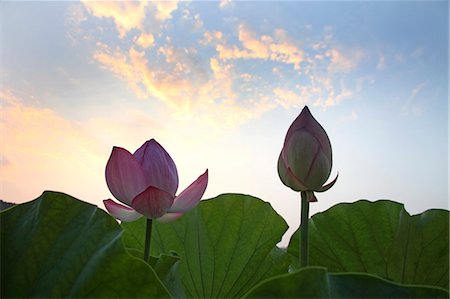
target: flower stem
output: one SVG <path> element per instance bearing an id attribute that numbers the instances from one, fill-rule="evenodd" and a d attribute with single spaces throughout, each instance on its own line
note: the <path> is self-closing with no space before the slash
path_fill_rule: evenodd
<path id="1" fill-rule="evenodd" d="M 300 267 L 304 267 L 308 266 L 308 229 L 309 207 L 309 203 L 307 199 L 307 195 L 306 191 L 301 191 L 301 224 L 300 231 L 301 235 L 300 246 L 299 251 L 300 249 Z"/>
<path id="2" fill-rule="evenodd" d="M 152 219 L 147 219 L 146 231 L 145 238 L 145 244 L 144 255 L 144 259 L 147 263 L 149 261 L 150 247 L 151 240 L 152 224 Z"/>

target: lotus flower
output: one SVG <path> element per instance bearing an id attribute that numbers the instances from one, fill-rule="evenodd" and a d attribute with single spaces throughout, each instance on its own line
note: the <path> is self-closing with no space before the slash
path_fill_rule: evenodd
<path id="1" fill-rule="evenodd" d="M 205 192 L 208 181 L 208 169 L 176 197 L 175 195 L 178 187 L 178 175 L 176 167 L 171 157 L 157 141 L 151 139 L 143 144 L 133 155 L 125 149 L 118 147 L 114 147 L 106 166 L 106 181 L 109 189 L 116 199 L 126 205 L 117 203 L 110 199 L 104 200 L 105 207 L 111 215 L 122 221 L 129 222 L 144 216 L 150 219 L 157 219 L 161 221 L 171 221 L 180 217 L 186 212 L 196 206 Z"/>
<path id="2" fill-rule="evenodd" d="M 332 165 L 332 151 L 330 141 L 325 131 L 322 127 L 314 118 L 311 114 L 307 106 L 305 106 L 300 114 L 291 125 L 287 133 L 278 161 L 278 173 L 281 180 L 285 185 L 296 191 L 307 191 L 308 201 L 317 201 L 313 191 L 322 192 L 327 190 L 333 186 L 337 179 L 337 177 L 330 183 L 324 186 L 324 184 L 330 176 Z"/>

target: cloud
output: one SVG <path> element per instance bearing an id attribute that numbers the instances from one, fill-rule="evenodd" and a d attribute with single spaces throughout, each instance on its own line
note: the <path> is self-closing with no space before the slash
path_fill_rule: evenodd
<path id="1" fill-rule="evenodd" d="M 190 104 L 184 103 L 174 100 L 186 86 L 186 82 L 176 79 L 176 77 L 168 73 L 155 71 L 149 68 L 147 60 L 143 51 L 139 51 L 131 47 L 127 53 L 119 49 L 111 50 L 108 46 L 103 44 L 94 55 L 94 59 L 100 63 L 105 68 L 126 82 L 130 88 L 139 98 L 143 99 L 151 97 L 155 97 L 170 105 L 174 108 L 183 109 Z M 168 55 L 169 63 L 171 60 L 170 55 Z M 162 52 L 169 52 L 167 49 Z"/>
<path id="2" fill-rule="evenodd" d="M 89 189 L 94 186 L 89 180 L 96 176 L 96 172 L 103 168 L 105 160 L 99 157 L 99 149 L 90 139 L 86 138 L 86 132 L 78 125 L 64 119 L 56 114 L 53 110 L 46 108 L 39 108 L 22 104 L 19 98 L 15 96 L 12 101 L 10 96 L 15 94 L 10 91 L 2 91 L 1 100 L 7 103 L 0 108 L 2 117 L 0 124 L 0 129 L 5 140 L 2 142 L 1 157 L 7 157 L 8 164 L 0 170 L 3 182 L 0 197 L 12 201 L 21 201 L 34 199 L 43 191 L 41 186 L 51 189 L 70 191 L 75 195 L 84 195 L 83 188 Z M 80 189 L 80 184 L 85 187 Z"/>
<path id="3" fill-rule="evenodd" d="M 192 31 L 199 31 L 203 29 L 203 22 L 200 16 L 198 13 L 193 15 L 190 10 L 186 8 L 186 9 L 183 10 L 182 15 L 182 21 L 186 28 L 191 28 Z"/>
<path id="4" fill-rule="evenodd" d="M 130 60 L 132 59 L 131 56 L 136 56 L 136 50 L 132 49 L 130 51 L 130 57 L 125 53 L 118 49 L 114 50 L 109 49 L 108 45 L 99 44 L 99 49 L 93 54 L 93 58 L 101 64 L 105 68 L 110 71 L 123 80 L 126 81 L 131 90 L 135 93 L 137 97 L 142 99 L 148 97 L 147 91 L 142 88 L 140 84 L 142 79 L 145 74 L 141 73 L 139 69 L 134 67 Z"/>
<path id="5" fill-rule="evenodd" d="M 103 208 L 102 200 L 110 197 L 104 176 L 105 166 L 113 145 L 120 146 L 132 151 L 137 148 L 148 138 L 156 138 L 168 151 L 176 162 L 180 176 L 180 191 L 186 186 L 207 167 L 218 176 L 218 170 L 223 164 L 230 169 L 230 165 L 218 159 L 230 151 L 224 146 L 228 143 L 227 134 L 215 132 L 214 127 L 173 119 L 162 111 L 156 119 L 149 116 L 145 111 L 137 110 L 121 109 L 105 118 L 92 118 L 77 122 L 66 119 L 50 108 L 42 108 L 24 104 L 21 96 L 11 90 L 4 89 L 0 90 L 1 113 L 0 125 L 1 137 L 5 138 L 0 149 L 0 176 L 2 180 L 0 191 L 0 198 L 17 203 L 28 201 L 37 197 L 45 190 L 61 191 Z M 253 106 L 256 109 L 247 109 L 231 104 L 222 105 L 210 115 L 214 124 L 221 114 L 229 113 L 227 118 L 221 118 L 232 123 L 238 122 L 243 115 L 259 113 L 265 104 L 267 98 Z M 206 197 L 211 197 L 223 191 L 222 186 L 215 180 L 208 189 Z M 205 112 L 212 107 L 206 105 Z"/>
<path id="6" fill-rule="evenodd" d="M 214 78 L 213 83 L 216 90 L 221 90 L 225 96 L 225 101 L 228 102 L 232 101 L 236 96 L 233 91 L 233 84 L 232 65 L 222 62 L 215 58 L 210 58 L 210 67 L 213 73 Z M 216 98 L 218 95 L 216 93 Z"/>
<path id="7" fill-rule="evenodd" d="M 309 100 L 309 96 L 302 96 L 298 93 L 295 93 L 293 90 L 289 89 L 283 89 L 278 87 L 273 90 L 273 91 L 276 97 L 276 102 L 284 108 L 286 109 L 290 109 L 295 108 L 297 109 L 302 107 L 307 104 Z"/>
<path id="8" fill-rule="evenodd" d="M 386 67 L 386 59 L 384 54 L 383 53 L 379 53 L 378 62 L 376 66 L 376 69 L 379 70 L 384 70 Z"/>
<path id="9" fill-rule="evenodd" d="M 357 120 L 358 120 L 359 117 L 357 112 L 354 110 L 352 110 L 350 115 L 347 115 L 342 117 L 338 119 L 338 122 L 341 123 L 353 122 Z"/>
<path id="10" fill-rule="evenodd" d="M 219 7 L 222 9 L 227 8 L 233 5 L 232 1 L 230 0 L 220 0 Z"/>
<path id="11" fill-rule="evenodd" d="M 165 67 L 168 67 L 167 71 L 171 73 L 174 77 L 182 77 L 195 76 L 195 79 L 191 77 L 191 81 L 199 80 L 204 79 L 205 73 L 204 67 L 198 63 L 200 61 L 197 57 L 197 50 L 195 47 L 183 48 L 178 48 L 170 44 L 166 44 L 158 48 L 158 54 L 164 57 L 167 64 Z"/>
<path id="12" fill-rule="evenodd" d="M 86 17 L 85 10 L 82 4 L 74 4 L 68 8 L 65 18 L 64 25 L 68 30 L 66 30 L 66 34 L 69 39 L 74 46 L 80 42 L 78 37 L 82 35 L 83 30 L 81 28 L 81 24 L 87 20 L 87 15 Z"/>
<path id="13" fill-rule="evenodd" d="M 145 22 L 146 18 L 150 13 L 154 17 L 156 21 L 162 22 L 166 21 L 172 17 L 172 13 L 178 8 L 178 1 L 87 1 L 83 0 L 82 2 L 88 13 L 98 18 L 109 18 L 113 20 L 120 38 L 124 38 L 128 32 L 134 29 L 145 31 Z"/>
<path id="14" fill-rule="evenodd" d="M 327 91 L 327 95 L 324 102 L 323 100 L 319 105 L 323 106 L 324 107 L 330 107 L 334 106 L 338 104 L 345 99 L 351 98 L 353 95 L 353 91 L 349 89 L 344 85 L 343 81 L 341 81 L 340 86 L 339 88 L 333 87 L 329 87 Z"/>
<path id="15" fill-rule="evenodd" d="M 423 57 L 424 52 L 425 52 L 423 48 L 421 47 L 419 47 L 415 49 L 410 55 L 411 57 L 415 59 L 419 59 L 422 55 Z"/>
<path id="16" fill-rule="evenodd" d="M 162 0 L 164 1 L 154 1 L 150 2 L 153 3 L 156 7 L 156 18 L 161 21 L 164 21 L 171 18 L 172 13 L 178 8 L 178 1 L 166 1 Z"/>
<path id="17" fill-rule="evenodd" d="M 426 85 L 426 81 L 421 83 L 417 84 L 411 91 L 409 96 L 405 101 L 402 107 L 401 108 L 401 115 L 406 116 L 411 115 L 417 117 L 421 115 L 422 113 L 422 108 L 419 103 L 417 103 L 416 99 L 418 95 L 423 89 Z"/>
<path id="18" fill-rule="evenodd" d="M 328 72 L 348 72 L 354 70 L 358 65 L 364 56 L 363 51 L 354 49 L 346 54 L 342 51 L 336 48 L 332 48 L 326 52 L 326 56 L 330 58 L 330 63 L 328 67 Z"/>
<path id="19" fill-rule="evenodd" d="M 128 31 L 135 29 L 140 29 L 144 21 L 147 3 L 146 1 L 82 1 L 83 4 L 90 14 L 99 18 L 112 18 L 121 38 L 125 37 Z"/>
<path id="20" fill-rule="evenodd" d="M 20 101 L 20 99 L 9 89 L 2 87 L 2 89 L 0 89 L 0 99 L 1 99 L 3 103 L 1 107 L 11 105 L 17 105 Z"/>
<path id="21" fill-rule="evenodd" d="M 63 191 L 84 200 L 97 204 L 102 207 L 101 201 L 109 194 L 104 177 L 104 168 L 113 145 L 118 145 L 131 150 L 141 145 L 143 141 L 151 137 L 157 138 L 162 136 L 166 129 L 161 123 L 140 110 L 124 109 L 106 118 L 90 118 L 80 122 L 69 120 L 61 116 L 54 109 L 37 107 L 30 105 L 24 104 L 22 97 L 10 89 L 3 88 L 0 92 L 0 112 L 1 116 L 0 123 L 1 141 L 2 145 L 0 154 L 1 160 L 0 174 L 2 181 L 0 192 L 0 198 L 10 201 L 19 202 L 31 200 L 38 196 L 45 190 Z"/>
<path id="22" fill-rule="evenodd" d="M 414 87 L 412 91 L 411 90 L 411 94 L 410 98 L 413 99 L 414 99 L 421 90 L 425 87 L 426 83 L 427 82 L 423 82 Z"/>
<path id="23" fill-rule="evenodd" d="M 225 41 L 221 32 L 205 33 L 205 40 L 211 42 L 215 42 L 219 58 L 224 60 L 243 59 L 252 59 L 269 60 L 293 65 L 296 70 L 300 70 L 300 64 L 303 60 L 303 51 L 296 46 L 294 44 L 283 29 L 275 29 L 273 36 L 265 35 L 258 36 L 245 25 L 241 24 L 238 28 L 238 38 L 242 46 L 228 45 Z"/>
<path id="24" fill-rule="evenodd" d="M 213 76 L 203 76 L 196 73 L 192 76 L 191 72 L 193 68 L 184 66 L 183 61 L 185 60 L 178 50 L 171 47 L 160 47 L 158 51 L 166 57 L 166 63 L 175 65 L 169 72 L 160 67 L 152 67 L 146 57 L 144 52 L 131 48 L 127 53 L 117 48 L 113 50 L 103 43 L 92 57 L 105 68 L 127 83 L 129 87 L 140 99 L 156 99 L 167 105 L 172 110 L 172 115 L 181 119 L 192 120 L 214 126 L 233 127 L 252 118 L 260 115 L 272 106 L 264 99 L 257 99 L 251 98 L 246 101 L 238 100 L 238 96 L 234 90 L 234 78 L 238 76 L 233 73 L 233 65 L 213 58 L 208 66 Z M 181 51 L 189 56 L 189 52 Z"/>
<path id="25" fill-rule="evenodd" d="M 341 75 L 354 71 L 365 56 L 364 52 L 359 49 L 344 49 L 330 46 L 332 36 L 330 29 L 326 29 L 326 35 L 322 41 L 312 41 L 310 47 L 315 50 L 309 53 L 304 49 L 299 48 L 288 33 L 282 29 L 275 29 L 272 35 L 258 35 L 242 24 L 238 26 L 238 38 L 240 45 L 230 45 L 223 32 L 205 32 L 203 42 L 214 45 L 219 59 L 225 61 L 255 59 L 278 62 L 287 65 L 293 65 L 298 74 L 306 78 L 301 84 L 299 83 L 295 89 L 277 86 L 272 89 L 276 103 L 287 109 L 297 108 L 309 103 L 326 108 L 337 105 L 342 101 L 354 96 L 355 91 L 345 85 Z M 282 65 L 272 67 L 273 73 L 278 76 L 281 81 L 291 80 L 292 76 L 286 76 Z"/>
<path id="26" fill-rule="evenodd" d="M 142 33 L 137 39 L 135 43 L 143 48 L 147 48 L 153 45 L 154 45 L 155 39 L 152 33 Z"/>
<path id="27" fill-rule="evenodd" d="M 118 27 L 119 37 L 127 36 L 131 43 L 117 43 L 117 40 L 111 40 L 95 38 L 95 50 L 92 57 L 102 68 L 112 73 L 127 85 L 137 98 L 162 103 L 172 117 L 216 127 L 235 127 L 249 120 L 259 117 L 264 113 L 278 106 L 288 109 L 296 109 L 307 103 L 326 108 L 333 106 L 353 96 L 355 91 L 346 84 L 343 75 L 355 70 L 364 56 L 363 50 L 332 47 L 332 29 L 324 29 L 325 36 L 320 40 L 299 41 L 283 28 L 274 29 L 268 34 L 259 34 L 243 23 L 239 24 L 236 32 L 209 31 L 199 14 L 192 10 L 192 6 L 175 3 L 156 2 L 135 4 L 129 7 L 125 4 L 107 2 L 103 4 L 87 4 L 90 12 L 95 18 L 112 17 Z M 245 60 L 257 60 L 263 69 L 268 64 L 273 72 L 263 76 L 241 62 Z M 153 17 L 160 25 L 158 33 L 143 30 L 143 24 Z M 196 36 L 202 35 L 200 40 L 180 38 L 176 40 L 172 37 L 173 32 Z M 176 9 L 180 10 L 179 18 L 168 23 L 170 27 L 164 26 Z M 129 22 L 127 16 L 130 11 L 136 11 L 137 18 Z M 290 87 L 294 81 L 299 81 L 294 88 Z M 144 7 L 148 12 L 142 13 Z"/>
<path id="28" fill-rule="evenodd" d="M 205 30 L 203 39 L 201 40 L 201 44 L 205 46 L 212 43 L 216 43 L 222 41 L 223 35 L 223 33 L 219 31 L 206 31 Z"/>
<path id="29" fill-rule="evenodd" d="M 335 81 L 330 77 L 322 77 L 318 76 L 313 79 L 310 84 L 305 84 L 303 85 L 297 84 L 294 89 L 276 87 L 273 91 L 277 103 L 285 109 L 299 109 L 305 105 L 310 104 L 324 108 L 328 108 L 337 105 L 344 100 L 351 98 L 354 94 L 354 92 L 345 86 L 342 81 L 337 87 L 333 82 Z"/>

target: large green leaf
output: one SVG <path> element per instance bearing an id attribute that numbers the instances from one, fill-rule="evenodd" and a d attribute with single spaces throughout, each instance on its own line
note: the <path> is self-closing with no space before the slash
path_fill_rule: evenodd
<path id="1" fill-rule="evenodd" d="M 339 204 L 322 213 L 315 214 L 309 221 L 310 255 L 310 265 L 326 266 L 331 272 L 364 272 L 378 275 L 400 283 L 438 286 L 448 289 L 449 285 L 449 212 L 444 210 L 429 210 L 419 215 L 411 216 L 406 212 L 402 204 L 384 200 L 373 202 L 362 200 L 354 203 Z M 299 230 L 292 238 L 287 251 L 298 257 L 299 239 Z"/>
<path id="2" fill-rule="evenodd" d="M 212 199 L 203 201 L 194 209 L 175 222 L 167 224 L 155 222 L 153 227 L 151 251 L 153 255 L 175 251 L 181 256 L 178 269 L 184 291 L 173 290 L 168 286 L 173 295 L 191 297 L 237 297 L 241 296 L 261 280 L 276 274 L 286 272 L 289 263 L 286 257 L 286 253 L 275 247 L 288 227 L 286 223 L 272 208 L 269 204 L 251 196 L 235 194 L 225 194 Z M 126 247 L 142 250 L 144 241 L 145 219 L 122 224 L 125 230 L 124 239 Z"/>
<path id="3" fill-rule="evenodd" d="M 34 201 L 16 206 L 1 213 L 1 297 L 19 297 L 23 298 L 36 297 L 46 298 L 51 297 L 101 297 L 118 298 L 145 297 L 164 298 L 169 297 L 168 292 L 151 268 L 143 261 L 129 255 L 123 246 L 121 237 L 122 231 L 118 223 L 101 209 L 61 193 L 46 192 Z"/>
<path id="4" fill-rule="evenodd" d="M 308 267 L 289 274 L 285 274 L 270 278 L 262 282 L 244 296 L 247 298 L 448 298 L 449 294 L 445 289 L 435 287 L 402 285 L 385 280 L 371 274 L 351 273 L 332 274 L 327 272 L 325 268 L 312 267 Z"/>

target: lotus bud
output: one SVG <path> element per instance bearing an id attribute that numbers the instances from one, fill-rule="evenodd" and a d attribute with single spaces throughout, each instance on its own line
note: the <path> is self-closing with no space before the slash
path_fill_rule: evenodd
<path id="1" fill-rule="evenodd" d="M 330 141 L 323 127 L 315 120 L 307 106 L 305 106 L 300 114 L 295 120 L 290 127 L 285 138 L 284 144 L 279 157 L 278 164 L 278 173 L 281 180 L 285 185 L 296 191 L 306 191 L 308 196 L 308 201 L 317 201 L 313 192 L 322 192 L 327 190 L 333 186 L 337 179 L 337 176 L 331 183 L 324 185 L 330 176 L 332 165 L 332 151 Z"/>

